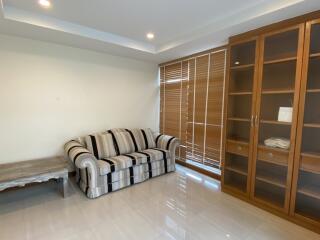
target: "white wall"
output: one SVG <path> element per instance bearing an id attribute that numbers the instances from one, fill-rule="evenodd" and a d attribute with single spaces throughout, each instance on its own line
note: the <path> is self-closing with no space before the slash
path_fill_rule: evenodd
<path id="1" fill-rule="evenodd" d="M 0 35 L 0 163 L 18 161 L 59 155 L 63 154 L 62 147 L 65 142 L 74 137 L 115 127 L 149 127 L 158 131 L 158 90 L 157 76 L 158 72 L 156 64 L 143 62 L 131 59 L 102 54 L 95 52 L 10 36 Z"/>

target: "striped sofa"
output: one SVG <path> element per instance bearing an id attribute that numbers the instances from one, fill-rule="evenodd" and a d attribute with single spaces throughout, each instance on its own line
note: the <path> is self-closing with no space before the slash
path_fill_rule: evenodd
<path id="1" fill-rule="evenodd" d="M 95 198 L 107 193 L 138 183 L 142 182 L 153 177 L 170 172 L 175 171 L 175 152 L 179 142 L 178 138 L 160 134 L 154 134 L 151 129 L 121 129 L 117 128 L 102 132 L 71 140 L 65 144 L 65 153 L 69 159 L 73 162 L 77 173 L 76 179 L 82 191 L 90 198 Z"/>

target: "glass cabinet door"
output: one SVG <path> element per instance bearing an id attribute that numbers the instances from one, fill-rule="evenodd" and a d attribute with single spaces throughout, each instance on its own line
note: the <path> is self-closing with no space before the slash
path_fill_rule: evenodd
<path id="1" fill-rule="evenodd" d="M 303 41 L 303 24 L 281 31 L 264 35 L 261 39 L 262 55 L 259 62 L 260 66 L 258 86 L 257 90 L 258 94 L 257 99 L 257 114 L 255 117 L 255 144 L 253 160 L 253 176 L 251 197 L 256 201 L 277 209 L 283 211 L 289 211 L 290 194 L 291 186 L 291 175 L 293 166 L 295 135 L 296 131 L 299 97 L 300 79 L 301 75 L 302 49 L 298 47 Z"/>
<path id="2" fill-rule="evenodd" d="M 226 121 L 226 151 L 224 161 L 223 182 L 223 186 L 242 194 L 249 194 L 249 169 L 251 156 L 250 156 L 253 133 L 252 122 L 253 124 L 254 94 L 256 74 L 256 53 L 258 50 L 256 38 L 254 40 L 242 43 L 231 45 L 230 49 L 229 68 L 229 82 L 227 92 L 228 96 L 226 97 L 228 103 Z"/>
<path id="3" fill-rule="evenodd" d="M 301 91 L 299 121 L 299 125 L 297 135 L 295 162 L 295 169 L 293 177 L 293 193 L 291 209 L 294 214 L 307 218 L 316 222 L 320 225 L 320 19 L 307 23 L 306 32 L 305 49 Z"/>

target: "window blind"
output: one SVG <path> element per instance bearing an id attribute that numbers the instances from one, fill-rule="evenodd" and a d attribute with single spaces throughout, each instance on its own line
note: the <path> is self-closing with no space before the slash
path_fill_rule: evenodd
<path id="1" fill-rule="evenodd" d="M 221 158 L 222 135 L 223 125 L 223 106 L 225 75 L 226 57 L 226 49 L 197 56 L 160 67 L 160 128 L 161 132 L 178 137 L 181 141 L 181 145 L 177 153 L 177 158 L 182 161 L 191 160 L 203 164 L 211 166 L 220 166 Z"/>

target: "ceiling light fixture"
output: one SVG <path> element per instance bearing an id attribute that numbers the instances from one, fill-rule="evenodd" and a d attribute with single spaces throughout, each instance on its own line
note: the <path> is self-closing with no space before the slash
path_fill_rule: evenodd
<path id="1" fill-rule="evenodd" d="M 155 39 L 154 38 L 154 34 L 152 33 L 147 33 L 147 35 L 146 35 L 149 40 Z"/>
<path id="2" fill-rule="evenodd" d="M 40 0 L 38 1 L 39 5 L 40 5 L 45 8 L 49 8 L 51 5 L 50 1 L 48 0 Z"/>

